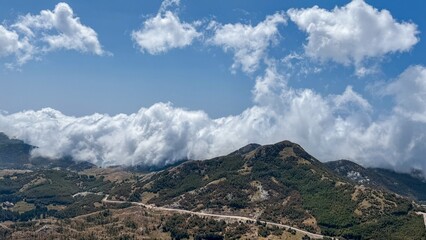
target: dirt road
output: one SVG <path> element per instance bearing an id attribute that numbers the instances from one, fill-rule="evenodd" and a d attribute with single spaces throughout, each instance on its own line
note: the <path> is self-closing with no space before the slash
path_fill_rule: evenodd
<path id="1" fill-rule="evenodd" d="M 218 219 L 234 219 L 239 221 L 243 221 L 247 223 L 255 223 L 258 221 L 257 219 L 240 216 L 226 215 L 207 213 L 199 212 L 195 212 L 187 210 L 170 208 L 160 207 L 153 205 L 144 204 L 139 202 L 128 202 L 124 201 L 108 200 L 108 195 L 106 195 L 102 202 L 107 203 L 117 204 L 130 203 L 133 205 L 141 206 L 149 209 L 161 211 L 165 211 L 178 213 L 185 214 L 208 217 L 212 217 Z M 326 236 L 322 235 L 313 233 L 287 225 L 265 221 L 259 221 L 260 223 L 272 226 L 276 226 L 282 228 L 291 229 L 301 233 L 307 235 L 311 238 L 316 239 L 322 239 Z"/>

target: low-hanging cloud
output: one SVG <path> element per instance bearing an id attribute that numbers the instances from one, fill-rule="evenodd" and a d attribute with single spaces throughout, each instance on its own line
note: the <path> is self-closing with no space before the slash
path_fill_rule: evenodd
<path id="1" fill-rule="evenodd" d="M 62 2 L 57 4 L 53 11 L 49 10 L 43 10 L 37 15 L 30 14 L 19 16 L 16 22 L 9 26 L 0 25 L 0 57 L 13 56 L 16 58 L 16 62 L 8 65 L 11 66 L 20 66 L 31 60 L 40 58 L 40 55 L 53 51 L 64 49 L 65 50 L 73 50 L 85 53 L 91 53 L 97 55 L 103 55 L 108 54 L 102 47 L 98 39 L 97 34 L 93 29 L 82 24 L 79 18 L 75 16 L 71 7 L 66 3 Z"/>
<path id="2" fill-rule="evenodd" d="M 69 154 L 78 160 L 87 160 L 101 166 L 116 165 L 163 165 L 172 163 L 182 159 L 204 159 L 228 153 L 246 144 L 253 142 L 264 144 L 289 139 L 302 145 L 312 154 L 322 160 L 333 160 L 343 158 L 351 159 L 368 166 L 380 166 L 405 171 L 415 168 L 426 170 L 426 165 L 423 157 L 426 152 L 425 140 L 426 122 L 413 116 L 424 114 L 421 108 L 406 108 L 407 102 L 401 102 L 400 96 L 404 95 L 404 90 L 395 92 L 395 86 L 401 83 L 417 97 L 408 100 L 417 105 L 418 101 L 426 101 L 426 90 L 416 86 L 426 82 L 425 67 L 421 66 L 410 67 L 396 79 L 390 83 L 386 94 L 391 94 L 396 102 L 394 110 L 391 114 L 380 116 L 376 119 L 372 118 L 374 111 L 366 99 L 349 87 L 341 94 L 324 96 L 310 89 L 295 89 L 288 87 L 286 78 L 280 74 L 272 62 L 263 76 L 257 79 L 257 85 L 268 83 L 266 88 L 257 87 L 254 91 L 255 104 L 240 114 L 216 119 L 209 118 L 207 114 L 201 111 L 191 111 L 175 107 L 167 103 L 159 103 L 130 115 L 122 114 L 114 116 L 99 114 L 81 117 L 67 116 L 53 109 L 44 109 L 37 111 L 28 111 L 0 115 L 0 130 L 11 136 L 17 137 L 39 147 L 32 154 L 55 158 Z M 409 114 L 400 109 L 406 109 Z"/>
<path id="3" fill-rule="evenodd" d="M 336 7 L 330 11 L 315 6 L 311 8 L 301 9 L 291 9 L 286 12 L 292 21 L 302 30 L 308 34 L 305 51 L 308 56 L 321 61 L 326 61 L 330 60 L 342 64 L 355 66 L 357 75 L 362 76 L 374 71 L 375 70 L 364 66 L 366 60 L 374 58 L 380 58 L 389 53 L 409 51 L 419 40 L 417 27 L 414 23 L 400 22 L 394 19 L 389 11 L 376 9 L 362 0 L 355 0 L 342 7 Z"/>

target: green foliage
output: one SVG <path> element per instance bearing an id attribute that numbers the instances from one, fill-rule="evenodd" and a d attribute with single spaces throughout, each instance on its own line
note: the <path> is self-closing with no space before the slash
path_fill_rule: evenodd
<path id="1" fill-rule="evenodd" d="M 30 202 L 41 203 L 46 205 L 51 204 L 68 204 L 72 202 L 72 195 L 82 190 L 77 186 L 80 181 L 79 176 L 75 173 L 64 171 L 51 170 L 41 171 L 38 177 L 45 180 L 40 182 L 40 184 L 36 184 L 27 188 L 27 190 L 20 194 Z"/>
<path id="2" fill-rule="evenodd" d="M 416 219 L 409 214 L 413 207 L 410 201 L 378 190 L 375 194 L 382 197 L 386 205 L 383 209 L 373 206 L 361 216 L 355 215 L 355 211 L 364 199 L 368 199 L 379 206 L 381 202 L 373 197 L 371 191 L 360 195 L 357 200 L 352 199 L 351 195 L 354 191 L 354 185 L 333 173 L 321 163 L 305 152 L 299 146 L 287 142 L 261 147 L 254 152 L 250 153 L 250 159 L 236 152 L 227 156 L 204 161 L 194 161 L 188 162 L 156 175 L 151 180 L 150 191 L 158 193 L 159 197 L 154 198 L 149 201 L 158 205 L 170 204 L 179 200 L 179 204 L 186 209 L 206 208 L 221 211 L 225 206 L 236 211 L 258 208 L 264 210 L 260 218 L 270 221 L 279 222 L 284 218 L 290 220 L 293 224 L 311 231 L 317 230 L 303 224 L 304 220 L 313 216 L 324 234 L 334 236 L 345 236 L 349 238 L 379 238 L 377 233 L 392 232 L 393 236 L 398 236 L 404 233 L 404 229 L 408 229 L 412 232 L 421 232 L 425 228 L 412 219 Z M 268 197 L 260 201 L 254 201 L 250 200 L 257 188 L 251 185 L 253 181 L 260 183 L 263 189 L 268 191 Z M 269 233 L 268 228 L 260 227 L 258 235 L 263 236 Z M 249 169 L 249 174 L 239 174 L 242 168 Z M 291 147 L 287 154 L 282 154 L 283 147 Z M 407 236 L 418 236 L 407 232 Z M 412 222 L 408 228 L 406 222 Z M 370 229 L 377 229 L 374 234 Z M 208 184 L 219 179 L 220 181 Z M 344 184 L 335 184 L 342 181 Z M 399 227 L 402 223 L 405 227 Z M 393 226 L 391 230 L 387 226 Z M 189 194 L 193 190 L 198 190 Z"/>
<path id="3" fill-rule="evenodd" d="M 137 225 L 133 220 L 129 219 L 125 219 L 124 221 L 124 225 L 128 228 L 135 229 L 137 228 Z"/>
<path id="4" fill-rule="evenodd" d="M 39 170 L 23 174 L 15 174 L 10 176 L 6 176 L 0 179 L 0 202 L 9 201 L 15 203 L 19 201 L 24 200 L 28 203 L 36 205 L 36 209 L 31 210 L 18 214 L 3 210 L 0 214 L 0 220 L 5 219 L 27 221 L 36 218 L 51 216 L 56 216 L 62 218 L 73 217 L 85 213 L 99 210 L 93 206 L 93 202 L 101 202 L 103 196 L 99 195 L 90 194 L 85 197 L 77 197 L 73 198 L 72 195 L 78 192 L 92 191 L 96 192 L 102 189 L 106 190 L 110 188 L 110 182 L 106 182 L 93 176 L 82 175 L 66 170 Z M 59 211 L 46 209 L 49 204 L 58 205 L 65 205 L 66 209 Z"/>
<path id="5" fill-rule="evenodd" d="M 99 213 L 87 216 L 86 219 L 87 222 L 92 223 L 96 225 L 103 225 L 111 223 L 116 222 L 119 220 L 117 219 L 112 217 L 112 214 L 110 210 L 104 210 L 100 212 Z"/>
<path id="6" fill-rule="evenodd" d="M 304 235 L 302 238 L 302 240 L 310 240 L 311 239 L 308 235 Z"/>
<path id="7" fill-rule="evenodd" d="M 260 226 L 258 229 L 258 236 L 266 238 L 267 237 L 270 235 L 270 232 L 268 228 L 264 226 Z"/>
<path id="8" fill-rule="evenodd" d="M 248 227 L 242 224 L 236 223 L 228 224 L 223 221 L 218 221 L 211 219 L 205 219 L 197 216 L 181 215 L 176 214 L 168 218 L 164 223 L 162 227 L 164 232 L 170 232 L 173 239 L 180 239 L 193 237 L 193 239 L 224 239 L 226 235 L 226 239 L 238 239 L 244 234 L 248 231 Z"/>
<path id="9" fill-rule="evenodd" d="M 18 213 L 7 210 L 0 209 L 0 222 L 7 221 L 16 221 L 14 220 L 18 219 L 19 215 Z"/>
<path id="10" fill-rule="evenodd" d="M 197 240 L 223 240 L 224 238 L 223 236 L 218 234 L 212 233 L 208 233 L 204 234 L 196 235 L 194 239 Z"/>
<path id="11" fill-rule="evenodd" d="M 129 197 L 132 192 L 132 183 L 128 182 L 122 182 L 124 183 L 119 183 L 117 184 L 111 189 L 110 194 L 111 196 L 115 196 L 119 197 L 122 196 L 126 198 L 130 198 Z"/>
<path id="12" fill-rule="evenodd" d="M 343 189 L 336 189 L 333 184 L 326 181 L 313 181 L 301 188 L 302 194 L 304 196 L 303 201 L 304 207 L 312 211 L 312 212 L 317 219 L 319 225 L 321 226 L 333 228 L 343 228 L 352 226 L 358 223 L 354 215 L 354 211 L 356 208 L 356 202 L 352 201 L 351 198 L 350 192 Z"/>
<path id="13" fill-rule="evenodd" d="M 186 219 L 184 216 L 180 215 L 173 215 L 171 218 L 166 221 L 162 228 L 164 232 L 170 232 L 173 239 L 178 239 L 189 238 L 189 234 L 184 230 Z"/>
<path id="14" fill-rule="evenodd" d="M 226 229 L 225 236 L 226 239 L 230 239 L 231 240 L 236 239 L 240 239 L 242 235 L 246 234 L 249 230 L 249 228 L 247 224 L 239 223 L 231 223 L 233 224 L 229 224 L 228 228 Z"/>
<path id="15" fill-rule="evenodd" d="M 71 218 L 76 216 L 85 214 L 99 210 L 99 209 L 95 207 L 94 203 L 97 202 L 101 202 L 103 196 L 101 195 L 90 194 L 83 197 L 78 197 L 74 198 L 74 202 L 69 205 L 63 210 L 56 213 L 55 216 L 59 218 Z"/>
<path id="16" fill-rule="evenodd" d="M 34 174 L 28 173 L 26 174 L 21 174 L 17 175 L 17 174 L 10 176 L 5 176 L 1 179 L 0 180 L 0 196 L 4 196 L 5 195 L 9 197 L 13 194 L 17 194 L 17 193 L 23 186 L 29 182 L 34 178 Z"/>
<path id="17" fill-rule="evenodd" d="M 419 216 L 386 216 L 381 218 L 376 221 L 372 221 L 360 224 L 344 231 L 340 234 L 344 237 L 350 239 L 426 239 L 426 232 L 424 229 L 423 217 Z"/>

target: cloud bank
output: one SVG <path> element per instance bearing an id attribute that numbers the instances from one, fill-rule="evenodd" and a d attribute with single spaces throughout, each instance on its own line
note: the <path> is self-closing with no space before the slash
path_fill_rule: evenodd
<path id="1" fill-rule="evenodd" d="M 323 161 L 346 158 L 365 165 L 392 168 L 401 171 L 410 171 L 413 167 L 426 172 L 426 162 L 423 158 L 426 154 L 426 68 L 419 65 L 409 67 L 395 79 L 384 85 L 380 95 L 386 95 L 394 100 L 393 108 L 386 114 L 376 113 L 374 107 L 349 85 L 341 94 L 323 95 L 311 89 L 296 89 L 289 86 L 291 75 L 282 71 L 281 62 L 270 57 L 267 50 L 279 40 L 278 25 L 287 23 L 283 13 L 275 13 L 257 25 L 211 23 L 210 28 L 214 34 L 207 41 L 235 54 L 233 69 L 240 69 L 250 75 L 262 66 L 266 66 L 262 75 L 256 77 L 253 91 L 253 106 L 239 114 L 215 119 L 210 118 L 204 111 L 192 111 L 175 107 L 169 103 L 158 103 L 148 108 L 141 108 L 137 113 L 116 115 L 96 114 L 80 117 L 67 116 L 49 107 L 38 111 L 24 111 L 12 114 L 0 113 L 0 131 L 39 147 L 32 154 L 55 158 L 68 155 L 78 160 L 87 160 L 100 166 L 119 165 L 165 165 L 184 159 L 204 159 L 226 154 L 249 143 L 269 144 L 286 139 L 299 143 L 309 152 Z M 309 34 L 305 51 L 311 57 L 359 67 L 369 58 L 380 57 L 390 52 L 407 51 L 418 41 L 416 26 L 410 23 L 397 23 L 386 10 L 379 11 L 360 0 L 355 0 L 346 6 L 329 11 L 317 8 L 287 11 L 290 18 Z M 181 22 L 174 13 L 167 10 L 170 6 L 178 5 L 179 1 L 168 0 L 163 3 L 157 15 L 146 21 L 139 33 L 159 34 L 159 40 L 142 44 L 140 48 L 152 54 L 162 53 L 174 48 L 187 46 L 197 34 L 195 27 Z M 34 29 L 45 29 L 46 21 L 42 13 L 30 24 L 15 27 L 26 33 L 25 26 L 29 28 L 24 38 L 5 28 L 0 28 L 0 54 L 7 55 L 25 49 Z M 71 14 L 63 4 L 66 17 L 61 19 L 70 19 Z M 371 20 L 368 25 L 360 19 L 361 14 Z M 293 57 L 294 62 L 300 59 L 298 55 Z M 60 12 L 56 9 L 48 15 Z M 163 36 L 170 31 L 170 36 Z M 380 47 L 369 52 L 373 47 Z M 365 29 L 374 33 L 370 35 Z"/>
<path id="2" fill-rule="evenodd" d="M 0 57 L 13 56 L 16 58 L 16 63 L 10 64 L 11 66 L 15 65 L 20 66 L 33 59 L 37 59 L 41 55 L 52 51 L 61 50 L 73 50 L 85 53 L 91 53 L 97 55 L 105 55 L 107 52 L 103 50 L 96 33 L 93 29 L 82 24 L 79 18 L 75 16 L 71 7 L 66 3 L 58 3 L 55 7 L 53 11 L 49 10 L 43 10 L 37 15 L 28 14 L 24 16 L 20 16 L 16 22 L 9 26 L 0 25 Z"/>
<path id="3" fill-rule="evenodd" d="M 308 34 L 305 52 L 309 57 L 322 61 L 326 61 L 330 60 L 342 64 L 356 66 L 356 74 L 361 76 L 369 73 L 370 69 L 364 67 L 365 61 L 372 58 L 380 58 L 389 53 L 409 51 L 419 40 L 417 27 L 414 23 L 399 22 L 393 18 L 390 12 L 386 10 L 379 11 L 366 3 L 362 0 L 355 0 L 342 7 L 336 7 L 330 11 L 315 6 L 311 8 L 301 9 L 291 9 L 286 12 L 290 18 L 300 29 Z"/>
<path id="4" fill-rule="evenodd" d="M 183 159 L 204 159 L 228 153 L 251 142 L 266 144 L 289 139 L 302 145 L 312 154 L 322 160 L 331 160 L 347 158 L 369 166 L 379 166 L 408 171 L 412 168 L 426 170 L 426 164 L 423 158 L 426 152 L 426 119 L 417 116 L 424 116 L 424 103 L 426 99 L 426 67 L 413 65 L 387 86 L 386 94 L 392 95 L 395 100 L 394 112 L 372 119 L 373 111 L 368 101 L 349 87 L 341 94 L 324 96 L 310 89 L 293 89 L 287 86 L 287 81 L 271 63 L 263 76 L 258 78 L 254 92 L 255 104 L 240 114 L 216 119 L 209 118 L 207 114 L 201 111 L 191 111 L 175 107 L 166 103 L 159 103 L 129 115 L 122 114 L 114 116 L 99 114 L 81 117 L 67 116 L 53 109 L 44 109 L 37 111 L 25 111 L 7 115 L 0 114 L 0 130 L 11 136 L 23 139 L 39 147 L 33 154 L 51 157 L 70 155 L 79 160 L 88 160 L 100 166 L 117 165 L 164 165 Z M 404 98 L 408 90 L 413 94 L 413 98 Z M 258 87 L 265 84 L 266 88 Z M 422 107 L 416 108 L 419 103 Z"/>
<path id="5" fill-rule="evenodd" d="M 181 22 L 177 14 L 167 9 L 174 5 L 179 6 L 179 1 L 166 0 L 162 4 L 157 15 L 144 21 L 142 28 L 136 31 L 133 31 L 131 35 L 132 39 L 139 47 L 141 52 L 147 52 L 150 54 L 155 55 L 163 53 L 175 48 L 182 48 L 191 44 L 194 40 L 202 35 L 196 30 L 197 23 L 191 23 Z"/>

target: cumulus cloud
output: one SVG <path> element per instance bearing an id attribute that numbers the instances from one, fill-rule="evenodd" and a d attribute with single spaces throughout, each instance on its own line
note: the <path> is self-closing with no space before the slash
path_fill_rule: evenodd
<path id="1" fill-rule="evenodd" d="M 315 156 L 322 160 L 331 160 L 347 158 L 369 166 L 377 166 L 393 168 L 403 171 L 410 171 L 412 167 L 426 171 L 426 165 L 422 157 L 426 152 L 426 122 L 417 116 L 424 115 L 423 105 L 415 106 L 425 100 L 424 88 L 417 87 L 426 82 L 425 67 L 418 66 L 409 68 L 388 86 L 388 93 L 395 97 L 395 110 L 390 114 L 373 118 L 374 112 L 368 101 L 350 87 L 340 94 L 324 96 L 310 89 L 293 89 L 287 85 L 287 80 L 276 68 L 275 64 L 270 64 L 264 75 L 258 78 L 254 92 L 255 104 L 240 114 L 216 119 L 209 118 L 207 114 L 201 111 L 191 111 L 174 107 L 170 104 L 159 103 L 130 115 L 122 114 L 112 116 L 101 114 L 79 117 L 67 116 L 53 109 L 44 109 L 37 111 L 25 111 L 12 114 L 0 113 L 0 130 L 11 136 L 23 139 L 39 147 L 32 154 L 53 157 L 70 155 L 79 160 L 88 160 L 101 166 L 116 165 L 160 165 L 169 164 L 182 159 L 204 159 L 228 153 L 251 142 L 266 144 L 288 139 L 298 143 Z M 411 89 L 414 96 L 405 101 L 406 89 Z"/>
<path id="2" fill-rule="evenodd" d="M 210 121 L 205 113 L 186 111 L 182 109 L 174 108 L 169 104 L 159 103 L 147 109 L 143 108 L 137 113 L 129 115 L 122 114 L 114 116 L 96 114 L 79 118 L 65 115 L 53 109 L 48 108 L 37 111 L 27 111 L 0 117 L 0 129 L 8 134 L 25 140 L 39 147 L 32 154 L 56 158 L 66 155 L 70 155 L 79 160 L 87 160 L 100 165 L 132 165 L 136 164 L 159 165 L 190 157 L 192 152 L 197 152 L 195 137 L 206 123 Z"/>
<path id="3" fill-rule="evenodd" d="M 355 0 L 342 7 L 336 7 L 330 11 L 315 6 L 311 8 L 301 9 L 290 9 L 286 12 L 290 18 L 300 29 L 308 34 L 305 51 L 308 56 L 321 61 L 326 61 L 330 60 L 345 65 L 355 65 L 357 74 L 361 76 L 375 71 L 375 69 L 364 66 L 365 61 L 374 58 L 380 58 L 389 53 L 402 52 L 410 50 L 419 40 L 417 27 L 414 23 L 400 22 L 393 18 L 390 12 L 386 10 L 379 10 L 369 5 L 362 0 Z"/>
<path id="4" fill-rule="evenodd" d="M 175 48 L 182 48 L 191 44 L 194 40 L 202 35 L 196 29 L 197 23 L 190 23 L 182 22 L 176 14 L 168 9 L 174 5 L 178 6 L 180 1 L 174 0 L 167 0 L 162 3 L 159 11 L 156 16 L 147 19 L 143 24 L 142 28 L 136 31 L 133 31 L 131 35 L 133 40 L 139 47 L 142 52 L 147 52 L 153 55 L 163 53 Z"/>
<path id="5" fill-rule="evenodd" d="M 15 32 L 7 30 L 4 26 L 0 25 L 0 56 L 7 56 L 16 52 L 20 49 L 22 44 L 20 43 L 18 34 Z"/>
<path id="6" fill-rule="evenodd" d="M 17 65 L 22 65 L 28 61 L 48 52 L 62 49 L 71 50 L 98 55 L 108 54 L 102 48 L 95 31 L 91 28 L 82 24 L 79 18 L 75 16 L 71 7 L 66 3 L 60 3 L 55 6 L 54 11 L 48 10 L 43 10 L 37 15 L 28 14 L 24 16 L 20 16 L 16 22 L 10 26 L 4 26 L 0 25 L 0 43 L 2 43 L 0 49 L 0 56 L 5 56 L 14 55 L 17 60 Z"/>
<path id="7" fill-rule="evenodd" d="M 15 56 L 18 64 L 21 65 L 28 61 L 32 59 L 35 51 L 34 47 L 29 41 L 28 37 L 20 37 L 18 33 L 13 30 L 8 30 L 5 26 L 0 25 L 0 57 L 5 57 L 13 55 Z"/>
<path id="8" fill-rule="evenodd" d="M 225 52 L 230 50 L 234 55 L 234 62 L 231 69 L 235 70 L 241 67 L 242 70 L 247 73 L 251 73 L 258 69 L 260 61 L 265 57 L 268 47 L 276 43 L 277 43 L 279 34 L 278 25 L 287 23 L 284 13 L 278 13 L 266 17 L 266 19 L 255 26 L 238 23 L 234 24 L 227 24 L 223 25 L 215 22 L 211 23 L 209 28 L 213 30 L 214 34 L 207 42 L 214 45 L 221 46 Z"/>
<path id="9" fill-rule="evenodd" d="M 387 86 L 385 92 L 387 94 L 395 96 L 396 105 L 394 110 L 398 113 L 412 120 L 413 121 L 426 123 L 426 68 L 422 66 L 413 66 L 410 67 L 400 75 L 398 79 Z"/>

